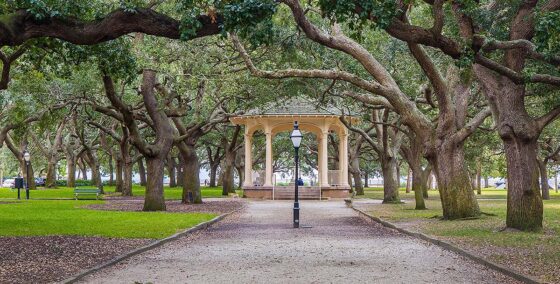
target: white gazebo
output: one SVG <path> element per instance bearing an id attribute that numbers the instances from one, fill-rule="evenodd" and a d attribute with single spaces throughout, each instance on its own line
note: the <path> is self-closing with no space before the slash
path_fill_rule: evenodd
<path id="1" fill-rule="evenodd" d="M 245 196 L 251 198 L 280 199 L 293 198 L 293 186 L 274 186 L 273 181 L 273 149 L 272 145 L 274 136 L 281 132 L 290 132 L 293 128 L 294 122 L 298 121 L 300 130 L 315 134 L 318 140 L 318 184 L 314 186 L 308 186 L 300 187 L 300 198 L 316 199 L 321 198 L 343 198 L 349 195 L 350 186 L 348 182 L 348 130 L 340 120 L 342 114 L 339 110 L 330 107 L 326 108 L 316 107 L 312 102 L 301 99 L 286 100 L 282 105 L 277 104 L 267 107 L 262 110 L 253 110 L 243 115 L 230 118 L 231 123 L 245 126 L 244 140 L 245 144 L 245 166 L 243 187 Z M 263 131 L 266 137 L 266 153 L 264 179 L 255 177 L 252 167 L 253 162 L 252 155 L 252 146 L 253 134 L 259 130 Z M 328 169 L 328 138 L 329 132 L 335 132 L 339 138 L 338 169 Z"/>

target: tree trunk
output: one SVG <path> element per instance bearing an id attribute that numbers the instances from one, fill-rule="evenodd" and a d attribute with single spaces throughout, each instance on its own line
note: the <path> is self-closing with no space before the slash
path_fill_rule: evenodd
<path id="1" fill-rule="evenodd" d="M 484 187 L 487 188 L 489 187 L 489 178 L 488 176 L 484 176 Z"/>
<path id="2" fill-rule="evenodd" d="M 77 185 L 75 183 L 76 179 L 76 162 L 74 157 L 71 157 L 67 156 L 67 186 L 73 188 Z"/>
<path id="3" fill-rule="evenodd" d="M 451 220 L 478 216 L 480 213 L 479 207 L 474 193 L 470 177 L 465 164 L 463 148 L 463 142 L 453 143 L 453 141 L 447 141 L 434 152 L 435 159 L 430 159 L 435 173 L 443 209 L 443 218 Z"/>
<path id="4" fill-rule="evenodd" d="M 108 168 L 109 166 L 109 185 L 113 186 L 114 184 L 115 186 L 114 175 L 113 156 L 114 155 L 109 155 Z"/>
<path id="5" fill-rule="evenodd" d="M 396 167 L 397 183 L 397 191 L 400 190 L 401 183 L 400 182 L 401 180 L 400 165 L 397 159 L 395 157 L 396 162 L 396 166 L 394 167 Z"/>
<path id="6" fill-rule="evenodd" d="M 47 168 L 46 185 L 47 188 L 52 188 L 56 187 L 56 165 L 57 161 L 50 158 L 47 164 Z"/>
<path id="7" fill-rule="evenodd" d="M 169 179 L 169 187 L 175 187 L 177 186 L 176 179 L 176 170 L 175 159 L 170 155 L 167 159 L 167 164 Z"/>
<path id="8" fill-rule="evenodd" d="M 81 165 L 80 170 L 82 174 L 82 175 L 81 179 L 84 180 L 88 180 L 87 172 L 87 168 L 85 162 L 85 160 L 84 162 L 82 158 L 82 162 Z"/>
<path id="9" fill-rule="evenodd" d="M 234 165 L 236 152 L 230 152 L 226 154 L 224 160 L 224 165 L 222 185 L 222 195 L 226 196 L 230 193 L 235 193 L 234 174 L 233 169 L 234 171 Z"/>
<path id="10" fill-rule="evenodd" d="M 383 203 L 400 203 L 399 194 L 399 185 L 397 173 L 397 159 L 394 157 L 389 156 L 381 158 L 381 164 L 383 176 L 384 196 Z"/>
<path id="11" fill-rule="evenodd" d="M 116 177 L 115 192 L 123 192 L 123 165 L 122 158 L 118 158 L 117 160 L 116 158 Z"/>
<path id="12" fill-rule="evenodd" d="M 367 170 L 365 171 L 364 172 L 364 188 L 370 187 L 369 186 L 369 175 Z"/>
<path id="13" fill-rule="evenodd" d="M 130 147 L 128 142 L 129 140 L 128 135 L 128 131 L 123 127 L 123 137 L 119 144 L 121 165 L 122 169 L 121 168 L 121 173 L 122 177 L 121 182 L 122 196 L 133 196 L 132 189 L 132 185 L 133 167 L 134 163 L 130 154 Z"/>
<path id="14" fill-rule="evenodd" d="M 92 169 L 92 181 L 95 186 L 96 187 L 100 189 L 102 193 L 104 192 L 103 188 L 103 184 L 101 180 L 101 176 L 99 164 L 96 162 L 95 161 L 91 167 Z"/>
<path id="15" fill-rule="evenodd" d="M 138 165 L 140 181 L 140 185 L 145 186 L 147 185 L 146 170 L 144 166 L 144 159 L 142 158 L 138 160 Z"/>
<path id="16" fill-rule="evenodd" d="M 238 180 L 238 184 L 237 188 L 242 188 L 242 187 L 244 180 L 244 168 L 242 167 L 237 167 L 236 165 L 235 169 L 236 168 L 239 178 Z"/>
<path id="17" fill-rule="evenodd" d="M 164 172 L 164 161 L 162 157 L 157 156 L 153 157 L 146 158 L 147 172 L 146 188 L 144 206 L 142 211 L 166 211 L 166 206 L 164 196 L 163 184 Z"/>
<path id="18" fill-rule="evenodd" d="M 504 76 L 500 76 L 480 65 L 475 65 L 475 73 L 484 88 L 484 92 L 490 104 L 494 109 L 498 134 L 503 141 L 507 167 L 507 208 L 506 227 L 527 231 L 538 231 L 542 229 L 543 213 L 543 205 L 538 182 L 539 169 L 537 163 L 537 141 L 544 125 L 540 125 L 527 112 L 525 105 L 525 85 L 515 83 Z"/>
<path id="19" fill-rule="evenodd" d="M 364 195 L 364 185 L 363 187 L 361 176 L 359 172 L 354 172 L 353 171 L 352 176 L 354 183 L 354 189 L 356 193 L 356 195 Z"/>
<path id="20" fill-rule="evenodd" d="M 183 184 L 182 203 L 186 204 L 190 202 L 189 198 L 189 193 L 192 195 L 193 201 L 192 203 L 198 204 L 202 204 L 202 197 L 200 185 L 200 177 L 199 179 L 200 167 L 198 157 L 196 153 L 196 150 L 194 145 L 187 144 L 183 142 L 184 143 L 179 144 L 178 147 L 181 155 L 184 162 L 184 166 L 182 180 L 183 178 Z"/>
<path id="21" fill-rule="evenodd" d="M 210 177 L 209 186 L 212 187 L 216 187 L 216 178 L 219 164 L 217 164 L 212 166 L 211 165 L 210 172 Z"/>
<path id="22" fill-rule="evenodd" d="M 359 165 L 359 157 L 356 155 L 351 161 L 349 167 L 353 180 L 354 185 L 354 189 L 356 193 L 356 195 L 364 195 L 364 188 L 362 182 L 361 175 L 361 171 Z"/>
<path id="23" fill-rule="evenodd" d="M 549 200 L 550 198 L 548 181 L 547 166 L 548 163 L 543 161 L 537 161 L 537 162 L 539 169 L 541 181 L 541 185 L 542 199 L 545 200 Z"/>
<path id="24" fill-rule="evenodd" d="M 92 149 L 87 149 L 85 152 L 85 156 L 84 158 L 86 162 L 89 166 L 92 172 L 92 182 L 94 186 L 98 188 L 101 192 L 103 195 L 104 191 L 103 184 L 101 180 L 101 177 L 99 161 L 96 156 Z"/>
<path id="25" fill-rule="evenodd" d="M 222 162 L 222 167 L 220 169 L 219 175 L 218 177 L 216 186 L 221 187 L 223 183 L 224 175 L 224 167 Z"/>
<path id="26" fill-rule="evenodd" d="M 482 181 L 481 170 L 482 172 L 482 166 L 480 162 L 477 165 L 476 180 L 477 178 L 477 195 L 481 195 Z"/>
<path id="27" fill-rule="evenodd" d="M 407 172 L 406 189 L 406 193 L 410 193 L 411 191 L 411 182 L 412 176 L 411 178 L 412 172 L 409 167 Z"/>
<path id="28" fill-rule="evenodd" d="M 184 183 L 183 184 L 184 180 L 183 176 L 184 174 L 184 166 L 185 164 L 183 159 L 180 154 L 178 157 L 178 163 L 176 168 L 177 186 L 182 187 L 183 187 Z"/>
<path id="29" fill-rule="evenodd" d="M 508 197 L 507 216 L 506 221 L 507 227 L 531 231 L 542 229 L 543 210 L 543 206 L 538 183 L 538 168 L 536 161 L 537 144 L 536 139 L 531 141 L 525 141 L 518 138 L 504 141 L 507 164 L 507 181 Z"/>
<path id="30" fill-rule="evenodd" d="M 133 167 L 133 163 L 130 158 L 128 158 L 128 162 L 124 162 L 123 165 L 122 189 L 122 196 L 133 196 L 132 189 L 132 185 Z"/>
<path id="31" fill-rule="evenodd" d="M 431 171 L 429 170 L 423 171 L 420 169 L 416 170 L 412 170 L 412 190 L 414 191 L 415 199 L 415 210 L 422 210 L 426 209 L 424 197 L 424 193 L 427 192 L 427 182 L 428 176 Z"/>

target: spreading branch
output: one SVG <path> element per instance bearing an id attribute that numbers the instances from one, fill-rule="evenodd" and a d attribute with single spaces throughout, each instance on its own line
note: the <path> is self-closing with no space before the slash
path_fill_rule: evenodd
<path id="1" fill-rule="evenodd" d="M 181 36 L 181 30 L 193 28 L 188 26 L 182 26 L 180 21 L 150 9 L 138 8 L 131 12 L 120 9 L 116 10 L 98 20 L 86 22 L 71 18 L 61 18 L 55 17 L 38 20 L 26 10 L 22 10 L 3 16 L 8 20 L 0 21 L 0 46 L 13 46 L 20 45 L 30 39 L 45 37 L 57 38 L 74 44 L 85 45 L 92 45 L 112 40 L 124 35 L 136 32 L 179 40 Z M 191 38 L 197 38 L 220 33 L 223 22 L 222 16 L 211 17 L 207 15 L 199 15 L 197 19 L 199 24 Z"/>

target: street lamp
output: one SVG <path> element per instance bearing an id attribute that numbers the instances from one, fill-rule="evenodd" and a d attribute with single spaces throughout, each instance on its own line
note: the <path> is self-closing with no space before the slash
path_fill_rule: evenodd
<path id="1" fill-rule="evenodd" d="M 294 129 L 291 134 L 290 138 L 293 144 L 295 152 L 295 193 L 293 213 L 293 224 L 294 228 L 299 228 L 299 204 L 298 189 L 299 183 L 298 185 L 299 179 L 299 149 L 303 136 L 299 129 L 298 123 L 296 120 L 294 123 Z"/>
<path id="2" fill-rule="evenodd" d="M 25 162 L 26 166 L 26 179 L 27 177 L 26 184 L 26 199 L 29 199 L 29 184 L 30 178 L 29 173 L 30 159 L 30 155 L 28 151 L 26 149 L 23 154 L 23 158 Z"/>

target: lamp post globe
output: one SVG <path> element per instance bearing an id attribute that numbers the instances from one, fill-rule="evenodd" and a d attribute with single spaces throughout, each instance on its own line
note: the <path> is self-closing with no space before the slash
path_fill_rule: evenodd
<path id="1" fill-rule="evenodd" d="M 295 152 L 295 173 L 294 177 L 295 185 L 295 194 L 294 198 L 293 217 L 293 224 L 294 228 L 299 228 L 299 199 L 298 195 L 299 177 L 299 149 L 303 136 L 299 128 L 298 121 L 294 121 L 294 128 L 290 136 L 290 138 L 293 144 Z"/>

